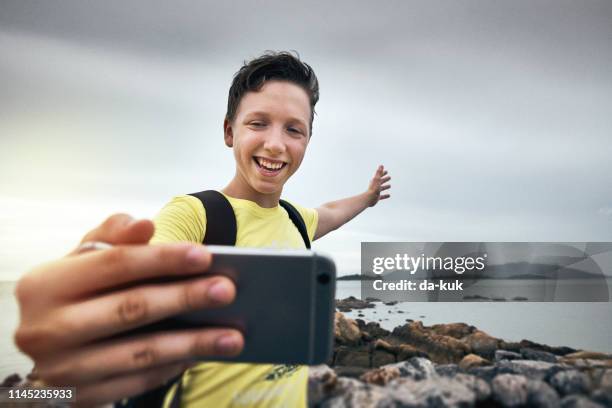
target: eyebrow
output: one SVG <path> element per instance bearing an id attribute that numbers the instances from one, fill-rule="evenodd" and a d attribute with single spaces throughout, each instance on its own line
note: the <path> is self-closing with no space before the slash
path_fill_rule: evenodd
<path id="1" fill-rule="evenodd" d="M 253 116 L 262 116 L 268 118 L 270 117 L 270 114 L 264 111 L 254 111 L 252 112 L 248 112 L 245 116 L 245 118 L 249 118 Z M 293 122 L 297 122 L 308 129 L 307 123 L 301 119 L 294 117 L 290 117 L 289 120 Z"/>

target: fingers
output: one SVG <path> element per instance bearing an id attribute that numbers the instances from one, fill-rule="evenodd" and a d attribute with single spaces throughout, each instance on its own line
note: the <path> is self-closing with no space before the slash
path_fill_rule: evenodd
<path id="1" fill-rule="evenodd" d="M 382 184 L 386 183 L 391 180 L 391 177 L 390 176 L 386 176 L 381 178 L 380 183 Z"/>
<path id="2" fill-rule="evenodd" d="M 390 194 L 384 194 L 386 195 L 382 195 L 378 198 L 381 200 L 388 199 L 390 196 Z"/>
<path id="3" fill-rule="evenodd" d="M 117 376 L 122 376 L 154 369 L 160 366 L 188 361 L 198 357 L 228 357 L 238 355 L 244 347 L 244 337 L 238 330 L 222 328 L 211 328 L 209 329 L 182 331 L 143 336 L 136 338 L 91 346 L 79 350 L 68 355 L 58 356 L 50 360 L 43 361 L 37 364 L 38 373 L 43 380 L 53 385 L 83 384 L 102 381 L 106 378 Z"/>
<path id="4" fill-rule="evenodd" d="M 154 231 L 154 224 L 149 220 L 136 220 L 126 214 L 115 214 L 107 219 L 99 226 L 85 235 L 80 243 L 91 241 L 100 241 L 115 245 L 124 244 L 143 244 L 148 242 L 152 236 Z M 72 255 L 76 254 L 76 249 L 69 254 Z"/>
<path id="5" fill-rule="evenodd" d="M 79 387 L 76 391 L 76 407 L 90 407 L 110 402 L 117 401 L 123 398 L 141 394 L 146 391 L 157 387 L 163 384 L 167 381 L 183 372 L 189 366 L 185 364 L 172 364 L 134 374 L 112 378 L 96 384 L 87 386 Z"/>
<path id="6" fill-rule="evenodd" d="M 46 273 L 40 273 L 29 282 L 35 282 L 39 290 L 50 291 L 59 296 L 68 297 L 72 299 L 102 290 L 112 288 L 145 279 L 171 275 L 182 275 L 195 274 L 207 270 L 211 262 L 211 255 L 204 246 L 198 244 L 181 243 L 177 244 L 124 246 L 118 246 L 108 249 L 88 252 L 81 255 L 55 261 L 58 265 L 51 264 L 41 269 Z"/>
<path id="7" fill-rule="evenodd" d="M 383 191 L 388 189 L 391 188 L 391 185 L 383 185 L 382 187 L 381 185 L 380 191 Z"/>
<path id="8" fill-rule="evenodd" d="M 50 319 L 54 320 L 53 325 L 59 333 L 57 336 L 47 335 L 43 343 L 37 349 L 65 347 L 87 343 L 92 340 L 107 337 L 178 314 L 199 309 L 221 307 L 229 304 L 235 299 L 236 291 L 234 283 L 226 277 L 216 276 L 170 284 L 141 286 L 105 295 L 82 302 L 71 304 L 58 310 Z M 64 332 L 70 332 L 72 336 L 65 336 Z"/>

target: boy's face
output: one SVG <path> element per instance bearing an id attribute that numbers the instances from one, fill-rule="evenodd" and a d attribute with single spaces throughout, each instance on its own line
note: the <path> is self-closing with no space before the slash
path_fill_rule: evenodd
<path id="1" fill-rule="evenodd" d="M 304 156 L 309 139 L 310 131 L 309 127 L 311 111 L 308 95 L 301 87 L 287 81 L 266 81 L 259 92 L 247 92 L 240 101 L 233 123 L 224 122 L 224 134 L 226 145 L 233 148 L 237 169 L 237 176 L 257 192 L 263 194 L 271 194 L 281 192 L 284 184 L 298 169 Z"/>

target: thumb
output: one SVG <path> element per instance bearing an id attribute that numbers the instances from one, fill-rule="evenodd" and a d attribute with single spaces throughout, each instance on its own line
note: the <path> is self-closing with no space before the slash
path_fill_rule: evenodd
<path id="1" fill-rule="evenodd" d="M 128 214 L 114 214 L 108 218 L 100 225 L 86 234 L 79 244 L 90 241 L 101 241 L 112 245 L 127 244 L 146 244 L 152 238 L 154 231 L 154 225 L 151 221 L 146 219 L 136 220 Z M 77 253 L 75 249 L 71 254 Z"/>

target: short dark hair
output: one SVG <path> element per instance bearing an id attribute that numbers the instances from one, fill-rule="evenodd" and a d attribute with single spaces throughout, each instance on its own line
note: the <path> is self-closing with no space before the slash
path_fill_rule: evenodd
<path id="1" fill-rule="evenodd" d="M 319 98 L 319 87 L 318 80 L 312 68 L 307 64 L 299 59 L 299 55 L 288 52 L 279 52 L 267 51 L 261 56 L 246 62 L 234 76 L 229 92 L 226 119 L 232 122 L 235 117 L 240 101 L 245 94 L 251 91 L 259 91 L 265 82 L 271 80 L 278 80 L 291 82 L 303 88 L 308 95 L 311 109 L 310 128 L 310 134 L 312 134 L 312 126 L 315 112 L 314 108 Z"/>

